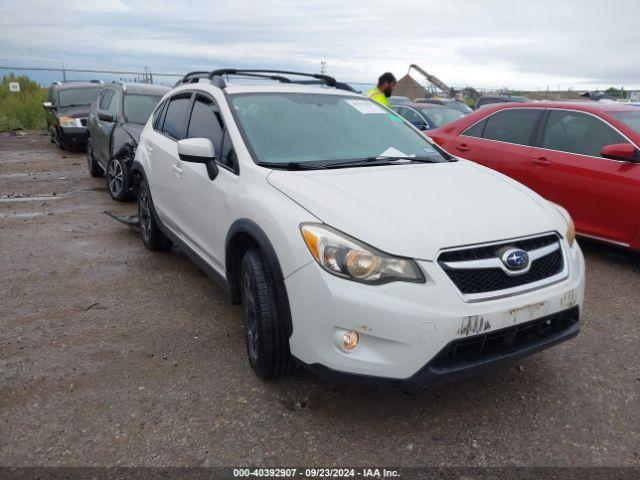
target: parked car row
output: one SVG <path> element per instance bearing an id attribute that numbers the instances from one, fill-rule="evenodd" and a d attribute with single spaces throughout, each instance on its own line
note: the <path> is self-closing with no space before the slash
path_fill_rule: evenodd
<path id="1" fill-rule="evenodd" d="M 429 136 L 450 153 L 496 170 L 526 185 L 547 199 L 565 207 L 575 220 L 578 234 L 640 250 L 640 163 L 640 111 L 635 107 L 621 103 L 583 102 L 539 102 L 522 104 L 510 103 L 488 106 L 438 129 L 429 131 Z"/>
<path id="2" fill-rule="evenodd" d="M 584 263 L 568 212 L 514 181 L 480 165 L 452 157 L 408 121 L 367 98 L 343 88 L 331 77 L 291 72 L 226 69 L 184 77 L 158 104 L 142 132 L 131 169 L 138 186 L 138 212 L 142 242 L 151 250 L 168 250 L 175 244 L 226 290 L 232 303 L 241 304 L 249 362 L 259 377 L 274 378 L 285 374 L 296 362 L 325 377 L 410 386 L 434 384 L 479 373 L 577 336 L 584 289 Z"/>
<path id="3" fill-rule="evenodd" d="M 120 201 L 128 200 L 136 187 L 130 175 L 130 167 L 134 157 L 139 135 L 150 114 L 164 94 L 171 89 L 163 86 L 134 83 L 113 82 L 107 85 L 97 81 L 56 83 L 49 88 L 48 100 L 44 105 L 49 133 L 53 142 L 63 149 L 86 148 L 88 169 L 91 176 L 98 177 L 106 175 L 108 189 L 113 198 Z"/>
<path id="4" fill-rule="evenodd" d="M 258 376 L 271 379 L 286 374 L 295 363 L 331 379 L 363 380 L 412 388 L 475 375 L 577 336 L 584 293 L 584 262 L 568 211 L 486 166 L 457 158 L 441 135 L 436 144 L 420 130 L 454 133 L 449 127 L 472 118 L 481 124 L 480 112 L 468 115 L 450 102 L 417 102 L 396 106 L 393 113 L 329 76 L 286 71 L 226 69 L 188 74 L 172 88 L 114 83 L 100 86 L 86 120 L 88 172 L 95 177 L 106 173 L 111 196 L 122 201 L 136 192 L 141 241 L 154 252 L 179 247 L 226 290 L 232 303 L 242 305 L 248 360 Z"/>

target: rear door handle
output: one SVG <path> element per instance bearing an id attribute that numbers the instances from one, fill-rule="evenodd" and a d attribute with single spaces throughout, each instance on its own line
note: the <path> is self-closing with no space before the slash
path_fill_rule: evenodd
<path id="1" fill-rule="evenodd" d="M 536 157 L 538 158 L 533 158 L 531 159 L 531 163 L 538 166 L 548 166 L 552 165 L 552 162 L 550 161 L 545 157 Z"/>
<path id="2" fill-rule="evenodd" d="M 177 177 L 181 177 L 183 173 L 183 169 L 180 167 L 174 164 L 172 166 L 175 174 Z"/>
<path id="3" fill-rule="evenodd" d="M 455 148 L 461 151 L 466 151 L 470 150 L 470 146 L 469 148 L 468 145 L 464 143 L 460 143 L 455 146 Z"/>

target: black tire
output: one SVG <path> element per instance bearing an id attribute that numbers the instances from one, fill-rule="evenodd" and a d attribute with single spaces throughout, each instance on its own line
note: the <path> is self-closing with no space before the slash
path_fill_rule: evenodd
<path id="1" fill-rule="evenodd" d="M 259 377 L 266 379 L 272 379 L 285 375 L 291 371 L 292 363 L 288 340 L 276 299 L 275 284 L 270 266 L 260 251 L 256 249 L 251 249 L 245 253 L 241 266 L 241 290 L 243 314 L 247 352 L 251 366 Z"/>
<path id="2" fill-rule="evenodd" d="M 130 177 L 129 170 L 122 159 L 113 158 L 108 162 L 106 173 L 107 186 L 112 197 L 115 200 L 123 202 L 130 199 Z"/>
<path id="3" fill-rule="evenodd" d="M 172 243 L 159 228 L 152 213 L 153 206 L 151 196 L 146 181 L 141 180 L 137 202 L 140 231 L 142 240 L 146 247 L 153 251 L 162 251 L 171 249 Z"/>
<path id="4" fill-rule="evenodd" d="M 55 142 L 58 146 L 59 148 L 63 150 L 67 150 L 68 149 L 66 143 L 62 134 L 60 130 L 60 128 L 54 128 L 55 138 Z"/>
<path id="5" fill-rule="evenodd" d="M 88 170 L 90 175 L 93 177 L 103 177 L 103 171 L 96 160 L 94 158 L 90 140 L 88 140 L 86 150 Z"/>

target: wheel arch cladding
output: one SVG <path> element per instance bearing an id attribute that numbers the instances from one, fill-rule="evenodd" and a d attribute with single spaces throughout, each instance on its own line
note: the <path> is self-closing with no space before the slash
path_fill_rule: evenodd
<path id="1" fill-rule="evenodd" d="M 225 249 L 225 256 L 226 274 L 231 304 L 237 304 L 241 303 L 240 284 L 240 271 L 242 259 L 246 251 L 253 247 L 258 247 L 271 268 L 275 285 L 276 301 L 286 330 L 287 338 L 291 336 L 293 328 L 287 292 L 281 267 L 276 252 L 266 234 L 256 223 L 248 219 L 238 219 L 231 226 L 227 234 Z"/>

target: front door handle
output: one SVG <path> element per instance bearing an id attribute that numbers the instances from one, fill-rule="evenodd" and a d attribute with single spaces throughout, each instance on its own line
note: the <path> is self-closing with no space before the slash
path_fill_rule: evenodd
<path id="1" fill-rule="evenodd" d="M 459 143 L 454 147 L 460 151 L 469 151 L 470 149 L 470 148 L 467 144 L 463 143 Z"/>
<path id="2" fill-rule="evenodd" d="M 548 166 L 552 165 L 552 162 L 550 161 L 545 157 L 536 157 L 538 158 L 533 158 L 531 159 L 531 163 L 538 166 Z"/>
<path id="3" fill-rule="evenodd" d="M 174 172 L 174 173 L 177 177 L 181 177 L 183 173 L 183 169 L 180 167 L 174 164 L 172 165 Z"/>

